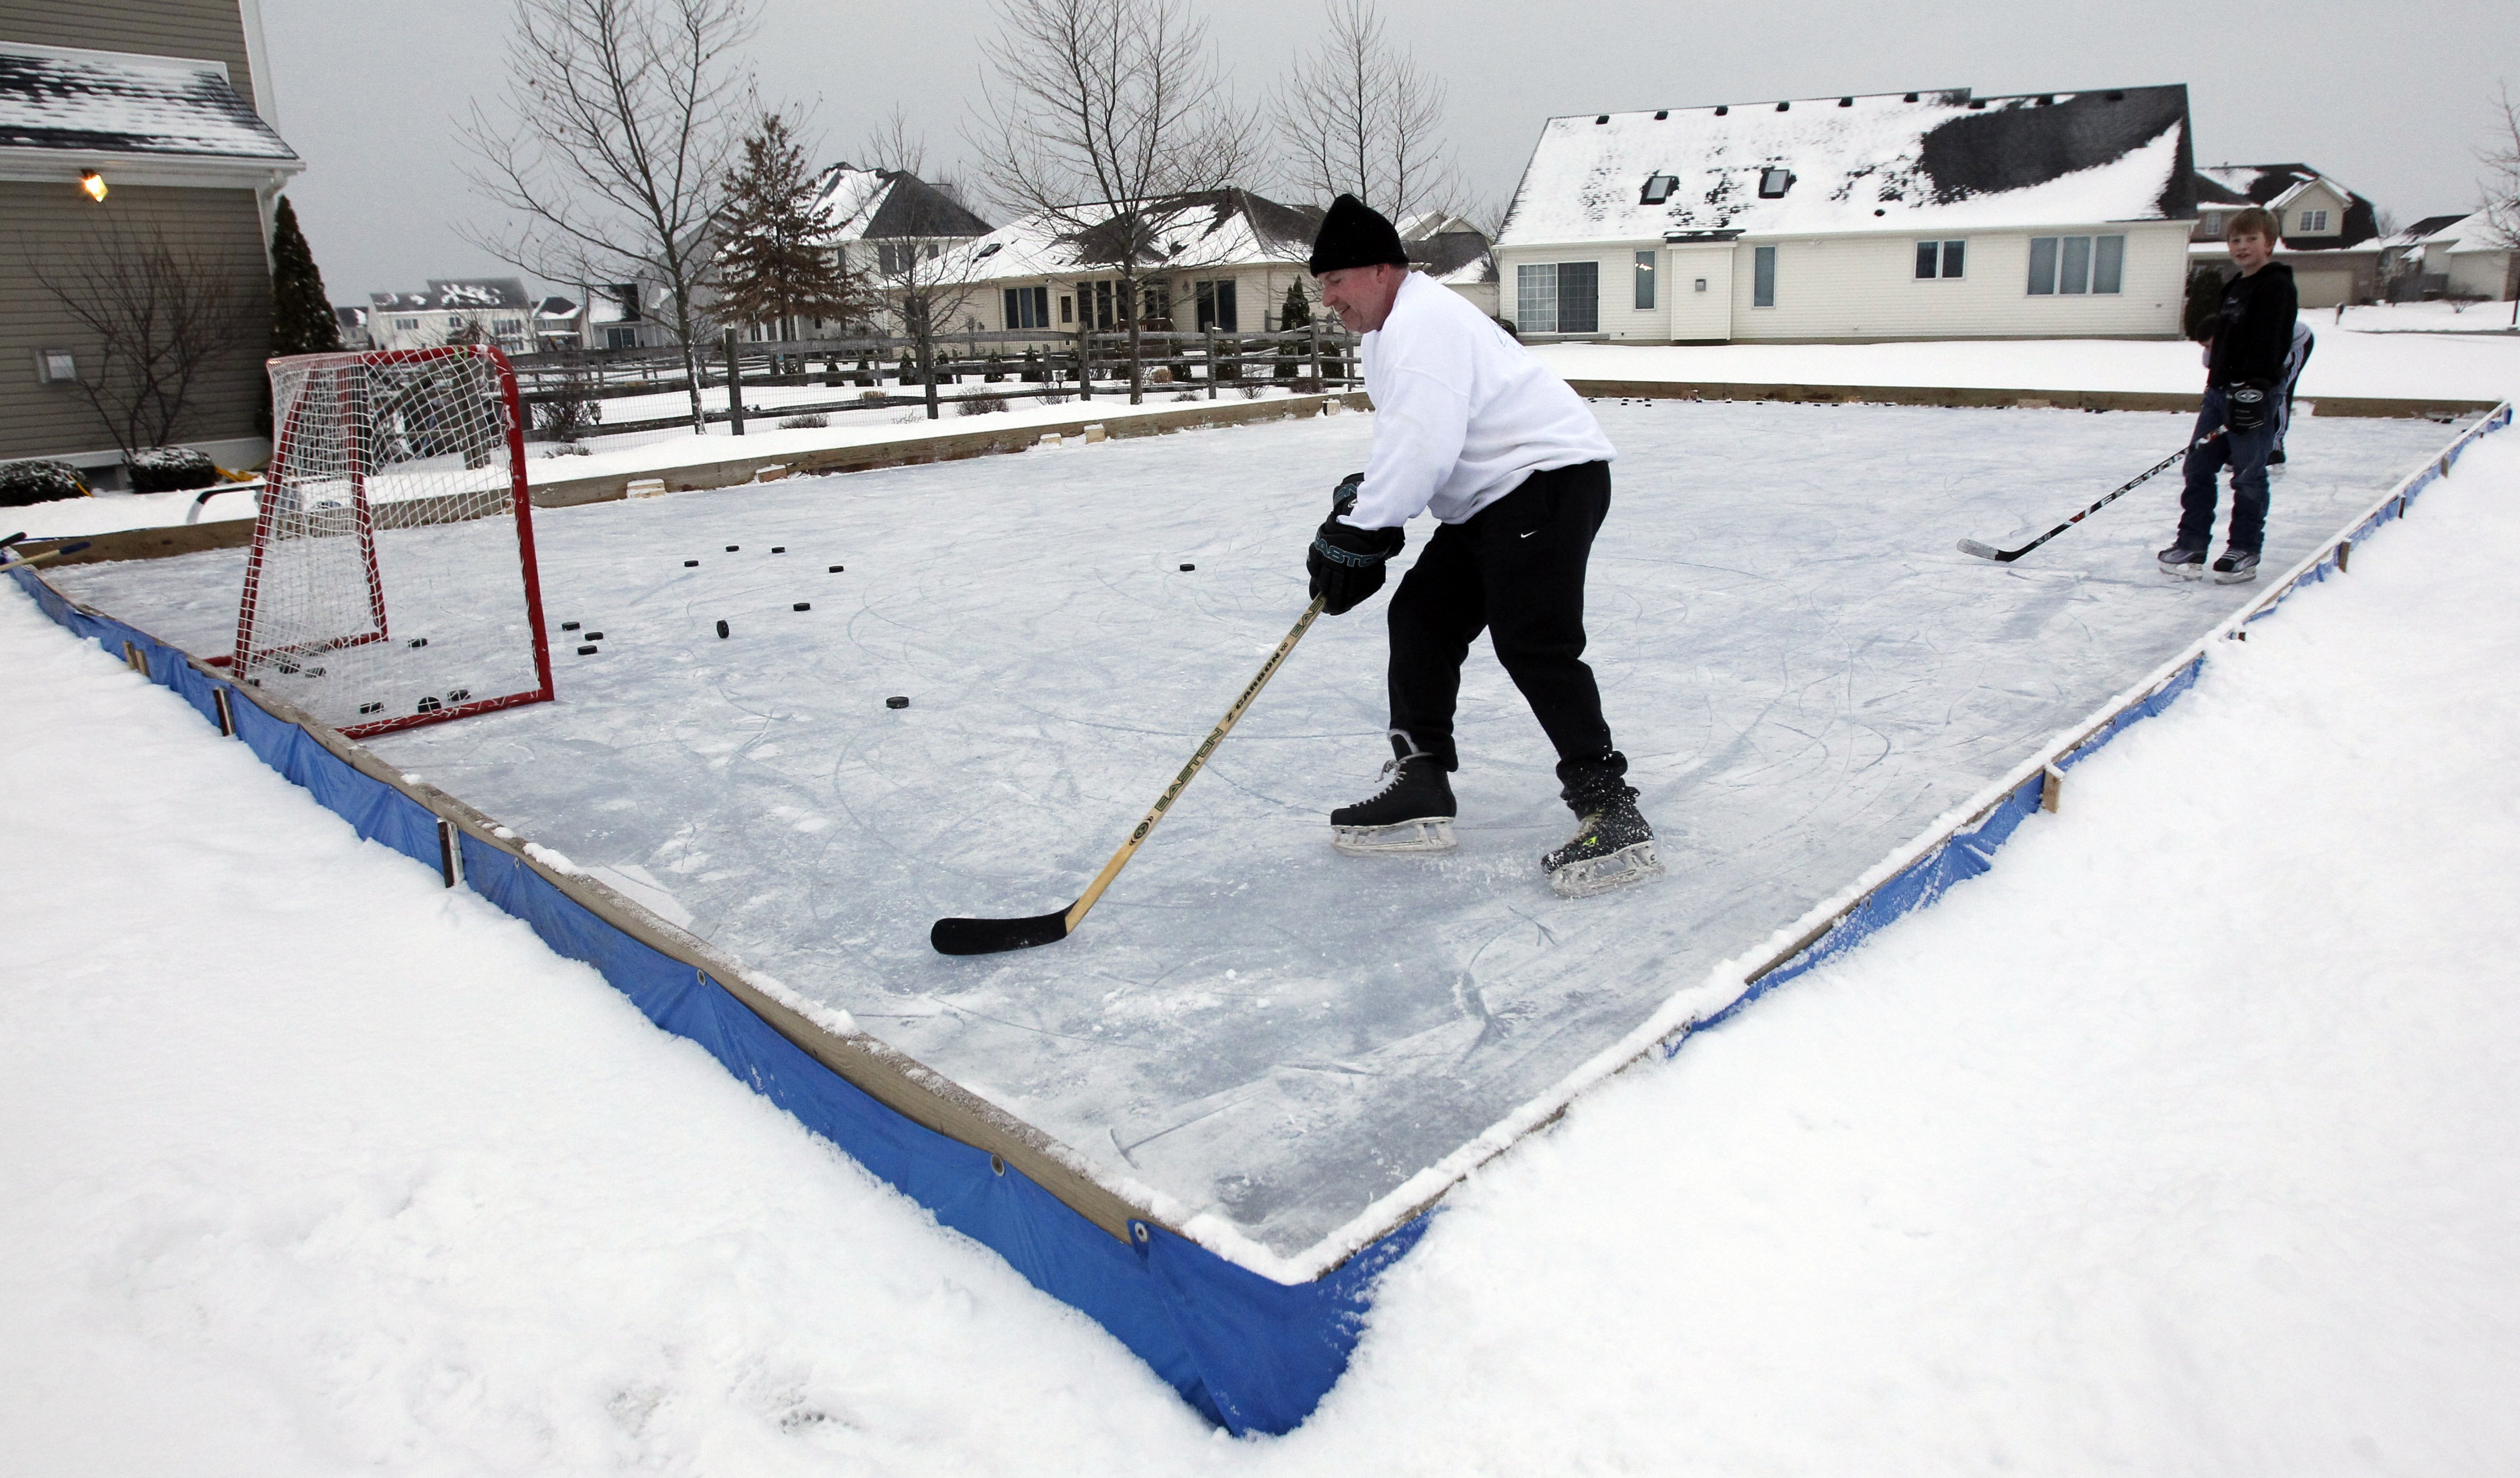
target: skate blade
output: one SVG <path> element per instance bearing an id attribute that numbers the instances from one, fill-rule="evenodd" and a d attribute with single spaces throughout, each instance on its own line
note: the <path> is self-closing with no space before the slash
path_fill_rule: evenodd
<path id="1" fill-rule="evenodd" d="M 1550 874 L 1551 888 L 1560 897 L 1574 898 L 1593 896 L 1641 882 L 1663 873 L 1665 869 L 1658 859 L 1651 838 L 1632 844 L 1602 857 L 1568 863 Z"/>
<path id="2" fill-rule="evenodd" d="M 1333 848 L 1347 855 L 1364 856 L 1442 852 L 1456 848 L 1452 818 L 1421 818 L 1382 827 L 1333 827 Z"/>
<path id="3" fill-rule="evenodd" d="M 2212 577 L 2214 583 L 2221 585 L 2246 583 L 2257 579 L 2258 570 L 2254 567 L 2247 571 L 2228 573 L 2216 572 Z"/>
<path id="4" fill-rule="evenodd" d="M 2203 578 L 2206 572 L 2204 566 L 2181 566 L 2159 565 L 2161 572 L 2167 577 L 2180 580 L 2198 580 Z"/>

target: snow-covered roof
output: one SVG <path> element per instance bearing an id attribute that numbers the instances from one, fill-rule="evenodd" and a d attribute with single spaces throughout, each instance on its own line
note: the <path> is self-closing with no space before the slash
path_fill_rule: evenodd
<path id="1" fill-rule="evenodd" d="M 542 297 L 535 305 L 535 315 L 539 320 L 574 320 L 578 312 L 578 305 L 572 298 L 557 295 Z"/>
<path id="2" fill-rule="evenodd" d="M 2444 249 L 2498 249 L 2500 245 L 2495 236 L 2490 211 L 2478 210 L 2462 214 L 2438 215 L 2424 218 L 2372 245 L 2385 248 L 2440 247 Z"/>
<path id="3" fill-rule="evenodd" d="M 2224 209 L 2256 205 L 2280 213 L 2311 185 L 2321 185 L 2344 203 L 2333 231 L 2319 233 L 2319 240 L 2335 237 L 2344 246 L 2366 245 L 2377 235 L 2376 212 L 2370 202 L 2304 162 L 2264 164 L 2223 164 L 2198 166 L 2194 169 L 2196 202 L 2200 209 Z"/>
<path id="4" fill-rule="evenodd" d="M 286 168 L 303 167 L 297 156 L 233 88 L 222 65 L 206 61 L 40 47 L 11 43 L 0 46 L 0 147 L 84 153 L 255 161 Z"/>
<path id="5" fill-rule="evenodd" d="M 827 223 L 832 243 L 844 245 L 861 241 L 981 236 L 990 230 L 989 224 L 935 186 L 907 171 L 853 166 L 844 161 L 828 167 L 818 179 L 813 208 Z"/>
<path id="6" fill-rule="evenodd" d="M 1941 230 L 2186 218 L 2193 214 L 2187 104 L 2184 85 L 1979 99 L 1962 89 L 1712 106 L 1552 118 L 1545 125 L 1497 244 L 1506 246 L 1657 240 L 1669 233 L 1720 230 L 1761 236 L 1865 231 Z"/>
<path id="7" fill-rule="evenodd" d="M 1143 211 L 1152 248 L 1139 253 L 1142 267 L 1179 266 L 1184 270 L 1307 261 L 1323 212 L 1317 207 L 1288 206 L 1238 188 L 1171 198 Z M 1122 236 L 1119 212 L 1105 205 L 1075 208 L 1065 223 L 1035 213 L 952 248 L 945 272 L 984 280 L 1089 275 L 1112 271 Z M 1082 230 L 1071 229 L 1079 216 L 1090 223 Z"/>
<path id="8" fill-rule="evenodd" d="M 1487 238 L 1476 230 L 1464 227 L 1403 240 L 1411 264 L 1438 282 L 1450 286 L 1463 286 L 1496 281 L 1498 276 Z M 1448 217 L 1442 224 L 1458 224 Z"/>
<path id="9" fill-rule="evenodd" d="M 371 305 L 375 312 L 453 312 L 467 310 L 508 308 L 522 310 L 533 306 L 534 301 L 518 279 L 485 279 L 477 280 L 429 280 L 424 291 L 413 293 L 371 293 Z"/>

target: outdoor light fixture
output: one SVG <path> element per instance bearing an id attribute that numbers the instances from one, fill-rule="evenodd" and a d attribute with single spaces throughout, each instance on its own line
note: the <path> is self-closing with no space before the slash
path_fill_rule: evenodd
<path id="1" fill-rule="evenodd" d="M 94 202 L 101 202 L 105 201 L 109 193 L 109 188 L 99 172 L 91 169 L 82 171 L 80 178 L 80 189 Z"/>

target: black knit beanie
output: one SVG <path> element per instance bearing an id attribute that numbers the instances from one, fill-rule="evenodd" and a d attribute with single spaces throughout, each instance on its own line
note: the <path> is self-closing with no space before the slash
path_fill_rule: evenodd
<path id="1" fill-rule="evenodd" d="M 1326 213 L 1307 265 L 1309 272 L 1317 277 L 1330 271 L 1382 263 L 1408 267 L 1408 258 L 1393 224 L 1351 195 L 1343 194 L 1337 197 Z"/>

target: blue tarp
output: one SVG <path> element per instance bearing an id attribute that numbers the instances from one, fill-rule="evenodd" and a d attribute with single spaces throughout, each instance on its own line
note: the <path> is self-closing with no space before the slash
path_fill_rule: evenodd
<path id="1" fill-rule="evenodd" d="M 1304 1420 L 1345 1368 L 1378 1275 L 1417 1242 L 1432 1213 L 1419 1214 L 1314 1283 L 1288 1286 L 1265 1278 L 1159 1227 L 1133 1221 L 1124 1243 L 991 1154 L 932 1132 L 883 1105 L 793 1045 L 705 972 L 634 939 L 578 903 L 518 857 L 467 832 L 461 837 L 465 880 L 486 900 L 527 922 L 556 953 L 591 964 L 660 1027 L 698 1043 L 737 1076 L 952 1227 L 992 1248 L 1038 1287 L 1094 1318 L 1211 1419 L 1237 1433 L 1283 1433 Z M 243 691 L 191 667 L 184 654 L 118 621 L 84 613 L 30 575 L 17 580 L 56 621 L 119 657 L 126 644 L 146 657 L 149 673 L 215 722 L 214 690 L 228 688 L 239 739 L 366 836 L 434 869 L 438 866 L 437 816 L 407 793 L 361 774 L 298 727 L 268 715 Z M 2033 776 L 1978 820 L 1868 895 L 1822 937 L 1690 1032 L 1724 1021 L 1759 996 L 1847 951 L 1992 865 L 1993 855 L 2040 806 L 2042 778 Z M 2055 762 L 2066 769 L 2187 692 L 2203 665 L 2201 655 Z M 2479 435 L 2510 425 L 2507 405 L 2457 442 L 2347 537 L 2359 541 L 2401 513 Z M 2270 613 L 2292 589 L 2324 579 L 2337 565 L 2332 552 L 2255 615 Z"/>

